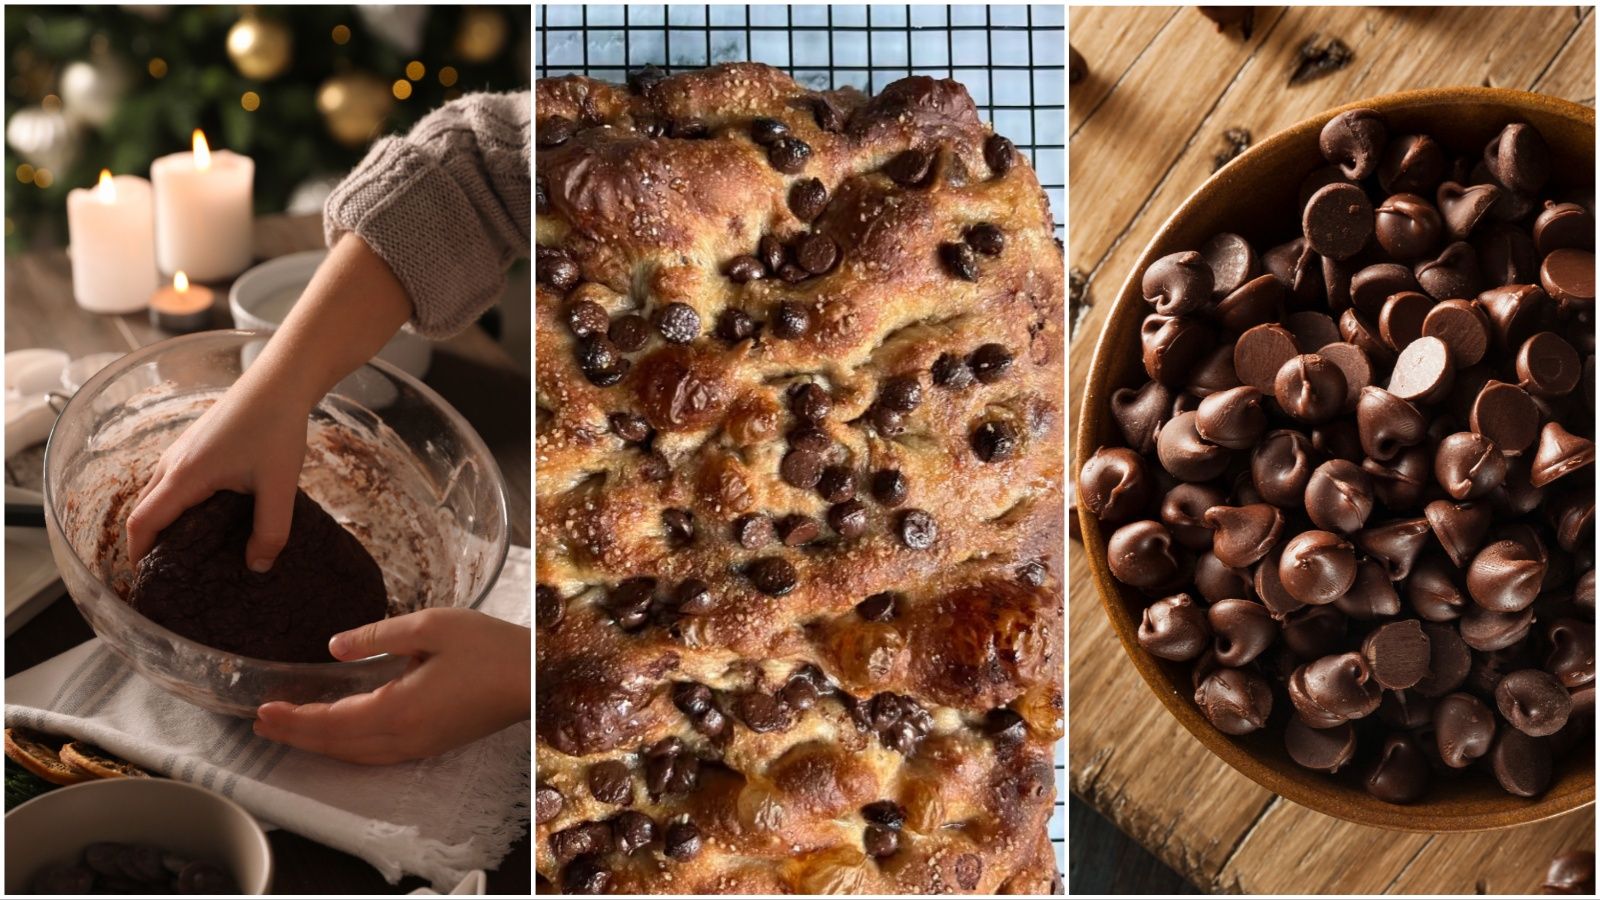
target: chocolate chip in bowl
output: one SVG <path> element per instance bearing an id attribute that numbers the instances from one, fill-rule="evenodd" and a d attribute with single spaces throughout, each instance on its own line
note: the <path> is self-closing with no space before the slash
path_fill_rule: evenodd
<path id="1" fill-rule="evenodd" d="M 1553 650 L 1593 620 L 1582 585 L 1592 583 L 1593 393 L 1579 375 L 1593 355 L 1592 232 L 1554 224 L 1592 210 L 1593 111 L 1548 98 L 1487 88 L 1398 93 L 1338 110 L 1264 140 L 1205 183 L 1171 218 L 1127 278 L 1091 367 L 1075 444 L 1084 546 L 1106 611 L 1136 667 L 1181 722 L 1214 752 L 1265 787 L 1307 807 L 1369 825 L 1430 832 L 1502 827 L 1551 816 L 1593 802 L 1591 665 L 1561 691 L 1578 714 L 1561 718 Z M 1233 383 L 1196 363 L 1232 350 Z M 1569 275 L 1565 303 L 1543 282 L 1550 269 Z M 1184 290 L 1211 281 L 1211 296 L 1186 307 Z"/>

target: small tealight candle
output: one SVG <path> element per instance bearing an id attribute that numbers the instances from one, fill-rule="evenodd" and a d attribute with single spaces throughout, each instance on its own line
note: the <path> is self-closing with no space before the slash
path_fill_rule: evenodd
<path id="1" fill-rule="evenodd" d="M 209 327 L 214 296 L 214 291 L 202 285 L 191 285 L 184 271 L 180 270 L 174 276 L 173 284 L 158 291 L 149 301 L 151 323 L 156 327 L 169 332 L 186 333 L 203 330 Z"/>
<path id="2" fill-rule="evenodd" d="M 79 188 L 68 192 L 67 205 L 73 297 L 81 307 L 92 312 L 112 314 L 134 312 L 144 307 L 158 284 L 152 216 L 152 184 L 141 177 L 126 175 L 113 177 L 108 170 L 102 170 L 97 186 L 93 189 Z"/>
<path id="3" fill-rule="evenodd" d="M 245 270 L 251 262 L 253 234 L 252 205 L 254 163 L 251 158 L 225 150 L 211 151 L 201 130 L 193 131 L 193 152 L 177 153 L 158 158 L 151 165 L 151 176 L 154 187 L 157 260 L 163 273 L 183 270 L 195 281 L 213 281 L 231 277 Z"/>

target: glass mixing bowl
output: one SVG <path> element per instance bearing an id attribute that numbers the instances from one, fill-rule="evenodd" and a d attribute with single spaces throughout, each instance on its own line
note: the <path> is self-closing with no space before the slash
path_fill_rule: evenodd
<path id="1" fill-rule="evenodd" d="M 44 497 L 50 546 L 66 588 L 98 636 L 141 674 L 175 695 L 215 712 L 250 718 L 264 701 L 323 702 L 374 689 L 405 671 L 407 659 L 386 654 L 348 662 L 284 663 L 227 653 L 185 638 L 143 616 L 125 602 L 133 571 L 122 526 L 161 452 L 239 377 L 265 343 L 265 334 L 241 331 L 213 331 L 177 337 L 130 353 L 95 374 L 68 403 L 51 432 L 45 455 Z M 431 607 L 478 607 L 499 576 L 510 543 L 504 477 L 483 442 L 467 422 L 434 391 L 390 364 L 374 360 L 343 381 L 318 404 L 308 423 L 308 449 L 300 487 L 361 540 L 383 569 L 391 616 Z"/>

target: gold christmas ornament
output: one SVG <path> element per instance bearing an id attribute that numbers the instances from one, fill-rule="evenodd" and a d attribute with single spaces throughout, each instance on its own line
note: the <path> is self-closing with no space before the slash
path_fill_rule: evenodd
<path id="1" fill-rule="evenodd" d="M 355 72 L 336 75 L 324 81 L 318 90 L 316 100 L 318 109 L 331 135 L 342 144 L 351 147 L 361 147 L 379 134 L 395 103 L 389 82 L 368 73 Z"/>
<path id="2" fill-rule="evenodd" d="M 484 63 L 496 57 L 505 45 L 508 33 L 506 20 L 499 11 L 480 7 L 470 7 L 464 10 L 459 30 L 454 41 L 455 52 L 462 58 L 473 63 Z"/>
<path id="3" fill-rule="evenodd" d="M 269 80 L 282 74 L 290 64 L 292 52 L 292 37 L 288 28 L 281 22 L 260 19 L 247 15 L 230 28 L 226 41 L 228 55 L 239 72 L 246 77 L 259 80 Z"/>

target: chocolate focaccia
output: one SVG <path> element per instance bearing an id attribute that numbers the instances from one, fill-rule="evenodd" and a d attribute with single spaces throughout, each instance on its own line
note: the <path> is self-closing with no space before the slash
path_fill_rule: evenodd
<path id="1" fill-rule="evenodd" d="M 671 76 L 646 68 L 620 86 L 576 76 L 539 80 L 536 91 L 537 281 L 537 863 L 541 891 L 601 893 L 1045 893 L 1058 884 L 1046 827 L 1054 797 L 1052 749 L 1062 732 L 1063 261 L 1045 196 L 1025 157 L 982 122 L 967 91 L 954 81 L 907 77 L 871 99 L 852 89 L 815 93 L 770 66 L 737 63 Z"/>

